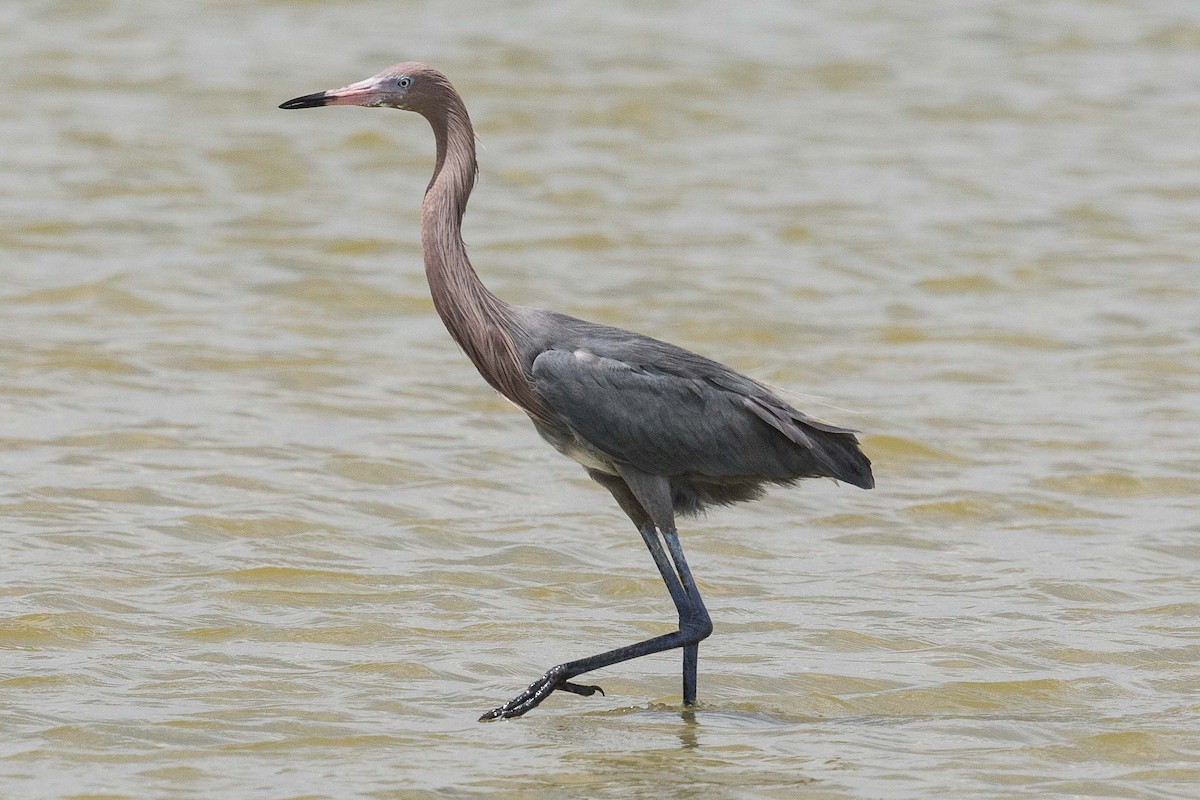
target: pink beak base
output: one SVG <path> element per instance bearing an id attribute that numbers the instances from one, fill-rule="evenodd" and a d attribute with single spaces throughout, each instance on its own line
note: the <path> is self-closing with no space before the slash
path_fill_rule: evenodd
<path id="1" fill-rule="evenodd" d="M 376 78 L 370 78 L 338 89 L 301 96 L 282 103 L 278 108 L 285 109 L 297 109 L 336 105 L 352 105 L 367 106 L 374 105 L 382 97 L 379 82 Z"/>

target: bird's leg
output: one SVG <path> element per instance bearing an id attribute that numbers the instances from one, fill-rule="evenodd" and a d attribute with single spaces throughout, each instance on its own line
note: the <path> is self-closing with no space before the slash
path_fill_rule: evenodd
<path id="1" fill-rule="evenodd" d="M 677 532 L 672 528 L 662 534 L 688 600 L 688 618 L 684 619 L 684 611 L 680 610 L 680 622 L 681 630 L 693 628 L 696 635 L 695 641 L 683 647 L 683 704 L 689 706 L 696 703 L 698 659 L 698 643 L 712 632 L 711 620 L 692 576 L 681 547 Z"/>
<path id="2" fill-rule="evenodd" d="M 662 549 L 656 528 L 651 524 L 647 524 L 639 528 L 639 532 L 652 556 L 680 617 L 681 625 L 683 620 L 683 611 L 689 604 L 686 591 L 674 566 Z"/>
<path id="3" fill-rule="evenodd" d="M 555 666 L 507 703 L 482 715 L 480 721 L 521 716 L 534 708 L 557 689 L 585 696 L 604 692 L 599 686 L 571 683 L 570 679 L 580 674 L 645 655 L 684 646 L 687 638 L 682 628 L 686 609 L 690 608 L 686 591 L 660 542 L 655 527 L 647 522 L 639 530 L 680 613 L 681 630 L 593 656 Z"/>
<path id="4" fill-rule="evenodd" d="M 674 602 L 679 616 L 680 631 L 694 633 L 695 640 L 683 646 L 683 703 L 690 706 L 696 703 L 698 663 L 698 642 L 711 634 L 712 628 L 711 620 L 692 576 L 681 547 L 677 532 L 672 528 L 662 534 L 670 554 L 671 562 L 666 561 L 661 547 L 657 546 L 657 530 L 652 526 L 644 526 L 640 531 L 655 559 L 661 575 Z"/>
<path id="5" fill-rule="evenodd" d="M 679 613 L 680 631 L 688 635 L 688 640 L 683 647 L 682 683 L 684 705 L 695 705 L 697 691 L 698 643 L 712 633 L 712 623 L 683 554 L 675 525 L 670 483 L 666 477 L 650 475 L 630 467 L 621 467 L 620 475 L 637 508 L 651 520 L 666 542 L 673 564 L 669 571 L 659 566 Z M 673 583 L 682 589 L 682 594 L 672 588 Z"/>
<path id="6" fill-rule="evenodd" d="M 685 705 L 694 705 L 696 699 L 698 643 L 712 633 L 712 623 L 694 582 L 681 548 L 675 528 L 669 484 L 665 478 L 622 468 L 620 477 L 589 470 L 589 474 L 608 489 L 637 526 L 676 607 L 679 619 L 679 631 L 553 667 L 509 702 L 482 715 L 480 721 L 521 716 L 536 707 L 553 692 L 560 689 L 585 696 L 604 692 L 597 686 L 572 683 L 571 679 L 581 674 L 643 656 L 680 647 L 684 648 L 683 679 L 683 696 Z M 671 555 L 664 551 L 658 534 L 660 529 Z"/>
<path id="7" fill-rule="evenodd" d="M 698 642 L 683 646 L 682 683 L 682 700 L 684 706 L 694 706 L 696 702 L 698 682 Z"/>
<path id="8" fill-rule="evenodd" d="M 667 561 L 662 549 L 658 544 L 657 531 L 651 524 L 640 528 L 640 532 L 647 544 L 679 614 L 680 631 L 694 631 L 696 640 L 683 646 L 683 704 L 690 706 L 696 703 L 698 666 L 698 643 L 712 632 L 711 619 L 696 586 L 682 550 L 677 532 L 672 528 L 662 534 L 672 561 Z"/>

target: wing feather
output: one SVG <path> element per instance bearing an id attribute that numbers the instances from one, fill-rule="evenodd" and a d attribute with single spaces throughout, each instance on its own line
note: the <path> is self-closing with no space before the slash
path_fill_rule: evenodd
<path id="1" fill-rule="evenodd" d="M 648 473 L 660 475 L 692 474 L 719 477 L 738 476 L 783 479 L 797 475 L 796 446 L 811 448 L 813 444 L 794 422 L 767 411 L 765 404 L 700 377 L 675 374 L 583 351 L 547 350 L 534 359 L 531 378 L 538 394 L 588 446 Z"/>

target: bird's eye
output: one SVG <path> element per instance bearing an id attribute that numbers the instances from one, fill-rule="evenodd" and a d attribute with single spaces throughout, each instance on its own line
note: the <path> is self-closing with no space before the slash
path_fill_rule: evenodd
<path id="1" fill-rule="evenodd" d="M 411 85 L 412 81 L 411 77 L 406 76 L 402 77 L 398 81 L 398 85 L 400 88 L 407 89 Z"/>

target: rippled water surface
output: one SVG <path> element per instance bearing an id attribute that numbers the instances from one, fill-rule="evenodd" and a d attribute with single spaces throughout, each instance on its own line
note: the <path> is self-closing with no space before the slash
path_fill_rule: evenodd
<path id="1" fill-rule="evenodd" d="M 1093 796 L 1195 798 L 1200 770 L 1200 8 L 1188 1 L 650 3 L 10 2 L 0 12 L 0 725 L 0 795 L 7 797 L 510 797 L 769 798 Z M 683 537 L 717 628 L 701 650 L 701 706 L 681 712 L 677 651 L 595 673 L 608 697 L 556 696 L 521 721 L 481 725 L 474 720 L 552 664 L 671 630 L 673 610 L 637 535 L 604 491 L 539 441 L 524 417 L 488 391 L 433 315 L 420 264 L 417 212 L 432 163 L 429 127 L 416 116 L 365 109 L 276 110 L 283 99 L 355 81 L 407 58 L 443 68 L 462 90 L 483 140 L 481 177 L 465 230 L 480 274 L 502 296 L 673 339 L 784 389 L 805 410 L 860 429 L 879 483 L 872 493 L 819 480 L 685 524 Z"/>

